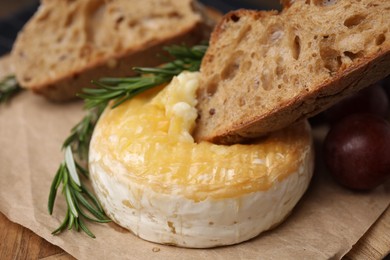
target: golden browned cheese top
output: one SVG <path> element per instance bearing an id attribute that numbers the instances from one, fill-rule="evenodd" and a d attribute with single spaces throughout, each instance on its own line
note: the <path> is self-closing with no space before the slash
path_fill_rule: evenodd
<path id="1" fill-rule="evenodd" d="M 187 73 L 182 75 L 162 91 L 152 90 L 137 97 L 114 109 L 107 109 L 102 116 L 95 130 L 93 145 L 93 149 L 102 155 L 101 161 L 106 172 L 112 172 L 112 169 L 117 169 L 114 174 L 125 181 L 130 180 L 141 185 L 146 184 L 155 191 L 161 193 L 172 193 L 174 189 L 182 191 L 184 196 L 200 201 L 206 197 L 221 198 L 230 198 L 257 191 L 269 190 L 275 182 L 282 180 L 291 174 L 298 172 L 303 156 L 310 148 L 311 137 L 310 130 L 306 123 L 302 122 L 249 144 L 240 144 L 228 146 L 214 144 L 207 142 L 195 143 L 190 133 L 195 126 L 196 112 L 195 108 L 196 102 L 195 93 L 198 82 L 198 74 Z"/>

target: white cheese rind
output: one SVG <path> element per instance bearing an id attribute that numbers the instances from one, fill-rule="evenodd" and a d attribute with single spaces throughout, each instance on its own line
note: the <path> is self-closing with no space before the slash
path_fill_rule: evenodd
<path id="1" fill-rule="evenodd" d="M 215 200 L 210 198 L 199 202 L 187 198 L 179 194 L 165 194 L 157 193 L 146 186 L 121 178 L 120 172 L 124 170 L 120 165 L 112 163 L 110 156 L 91 150 L 90 155 L 90 168 L 92 183 L 98 197 L 108 215 L 118 224 L 130 230 L 136 235 L 146 240 L 164 244 L 173 244 L 178 246 L 196 248 L 203 248 L 235 244 L 252 238 L 283 221 L 304 193 L 309 184 L 313 170 L 313 154 L 312 147 L 307 147 L 307 151 L 302 151 L 302 162 L 297 172 L 291 174 L 280 182 L 276 182 L 269 190 L 250 193 L 239 197 Z M 108 167 L 110 172 L 105 171 Z"/>
<path id="2" fill-rule="evenodd" d="M 195 248 L 203 248 L 235 244 L 250 239 L 282 222 L 293 208 L 304 193 L 309 184 L 313 170 L 314 159 L 309 126 L 307 122 L 302 122 L 270 138 L 272 146 L 265 147 L 260 143 L 255 143 L 255 149 L 266 150 L 248 158 L 248 146 L 244 150 L 203 143 L 196 145 L 190 133 L 194 126 L 197 115 L 195 107 L 197 102 L 195 97 L 196 89 L 199 84 L 199 73 L 183 73 L 174 79 L 166 88 L 151 99 L 150 103 L 166 114 L 162 120 L 170 121 L 168 125 L 157 133 L 143 130 L 154 118 L 150 117 L 140 125 L 134 109 L 118 113 L 107 109 L 95 128 L 90 147 L 89 167 L 93 186 L 98 197 L 108 216 L 120 225 L 130 230 L 137 236 L 153 242 Z M 156 134 L 161 138 L 157 143 L 161 149 L 153 150 L 152 157 L 148 153 L 149 158 L 159 158 L 152 161 L 146 159 L 146 152 L 125 144 L 132 142 L 148 148 Z M 204 163 L 205 159 L 188 154 L 199 148 L 202 156 L 205 152 L 215 160 L 205 160 L 212 169 L 199 168 L 199 162 Z M 194 163 L 194 170 L 182 171 L 175 177 L 169 163 L 184 165 Z M 163 149 L 162 148 L 177 147 L 183 143 L 193 148 L 187 150 Z M 220 162 L 231 163 L 230 158 L 239 164 L 228 166 Z M 166 166 L 170 169 L 162 174 L 157 170 Z M 158 110 L 144 110 L 153 115 Z M 245 172 L 236 170 L 244 166 Z M 172 156 L 181 160 L 170 160 Z M 218 171 L 221 178 L 215 178 Z M 137 120 L 126 121 L 129 117 Z M 129 133 L 137 133 L 136 138 Z M 225 154 L 230 160 L 224 160 Z"/>

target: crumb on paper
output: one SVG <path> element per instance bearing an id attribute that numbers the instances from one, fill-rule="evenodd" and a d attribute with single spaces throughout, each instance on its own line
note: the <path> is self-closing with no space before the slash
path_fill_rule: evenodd
<path id="1" fill-rule="evenodd" d="M 160 250 L 160 248 L 156 247 L 155 247 L 151 250 L 154 252 L 159 252 Z"/>

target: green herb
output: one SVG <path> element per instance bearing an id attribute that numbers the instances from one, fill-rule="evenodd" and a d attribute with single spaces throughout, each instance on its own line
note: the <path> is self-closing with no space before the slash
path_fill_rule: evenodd
<path id="1" fill-rule="evenodd" d="M 207 45 L 199 45 L 190 48 L 182 46 L 173 46 L 165 48 L 175 59 L 157 68 L 133 68 L 140 74 L 134 77 L 122 78 L 105 78 L 92 82 L 99 88 L 91 89 L 83 89 L 83 93 L 78 96 L 85 98 L 85 107 L 87 110 L 87 114 L 77 125 L 72 128 L 70 136 L 65 141 L 63 145 L 65 152 L 65 159 L 61 164 L 52 182 L 48 203 L 48 209 L 50 214 L 52 214 L 58 188 L 62 183 L 62 193 L 64 194 L 67 205 L 67 211 L 64 219 L 62 223 L 52 234 L 58 234 L 67 229 L 82 230 L 91 237 L 95 237 L 91 231 L 84 225 L 84 220 L 105 223 L 110 221 L 104 212 L 95 196 L 86 189 L 79 178 L 79 173 L 88 178 L 88 171 L 79 164 L 75 158 L 75 154 L 80 161 L 87 160 L 89 145 L 93 130 L 100 115 L 109 102 L 113 100 L 112 108 L 116 107 L 129 99 L 146 90 L 169 82 L 174 76 L 179 74 L 183 71 L 198 71 L 200 67 L 201 61 L 207 48 Z"/>
<path id="2" fill-rule="evenodd" d="M 109 100 L 114 100 L 112 106 L 114 108 L 131 98 L 142 92 L 154 87 L 171 81 L 174 76 L 179 74 L 183 71 L 198 71 L 200 67 L 201 61 L 207 48 L 207 45 L 198 45 L 190 48 L 183 46 L 176 46 L 166 47 L 165 50 L 176 59 L 157 68 L 134 68 L 135 71 L 139 72 L 139 75 L 135 77 L 121 78 L 105 78 L 92 82 L 99 87 L 95 89 L 83 89 L 84 93 L 79 95 L 81 97 L 85 99 L 85 104 L 86 108 L 91 108 L 96 107 L 102 104 L 107 104 Z"/>
<path id="3" fill-rule="evenodd" d="M 72 147 L 72 150 L 76 152 L 80 160 L 85 160 L 87 159 L 90 140 L 96 123 L 100 115 L 103 111 L 106 106 L 106 103 L 100 103 L 97 107 L 89 109 L 87 115 L 83 116 L 85 117 L 71 129 L 71 133 L 68 137 L 63 144 L 63 148 L 70 146 Z"/>
<path id="4" fill-rule="evenodd" d="M 64 142 L 63 147 L 65 154 L 65 160 L 61 164 L 52 182 L 48 202 L 48 209 L 50 214 L 52 214 L 55 200 L 58 188 L 62 183 L 62 193 L 64 194 L 67 205 L 67 211 L 64 219 L 62 223 L 52 234 L 58 234 L 67 229 L 83 230 L 86 234 L 93 238 L 95 237 L 83 222 L 83 219 L 90 221 L 102 223 L 106 223 L 111 221 L 105 214 L 97 199 L 81 182 L 79 178 L 79 173 L 88 178 L 90 173 L 76 161 L 74 157 L 74 151 L 76 151 L 80 159 L 87 159 L 88 153 L 88 148 L 94 127 L 105 106 L 103 105 L 94 109 L 89 110 L 87 115 L 71 130 L 71 134 Z"/>
<path id="5" fill-rule="evenodd" d="M 0 81 L 0 103 L 7 102 L 10 98 L 21 90 L 21 88 L 16 79 L 14 75 L 9 75 Z"/>
<path id="6" fill-rule="evenodd" d="M 65 161 L 62 162 L 56 174 L 51 186 L 48 205 L 49 213 L 52 214 L 57 191 L 61 183 L 63 186 L 62 191 L 65 197 L 68 208 L 64 219 L 61 225 L 57 229 L 52 232 L 52 234 L 58 234 L 67 228 L 69 230 L 73 228 L 78 231 L 81 229 L 88 235 L 93 238 L 96 238 L 91 231 L 86 226 L 83 221 L 83 218 L 87 220 L 102 223 L 106 223 L 111 221 L 105 214 L 97 199 L 86 188 L 80 181 L 78 177 L 79 172 L 87 175 L 87 171 L 74 161 L 73 155 L 70 147 L 68 145 L 65 149 Z M 84 209 L 94 216 L 93 217 L 85 213 Z"/>

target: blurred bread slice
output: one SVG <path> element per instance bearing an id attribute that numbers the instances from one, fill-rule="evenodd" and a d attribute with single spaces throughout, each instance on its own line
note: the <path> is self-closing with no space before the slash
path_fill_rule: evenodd
<path id="1" fill-rule="evenodd" d="M 2 79 L 7 76 L 10 75 L 14 74 L 14 68 L 12 65 L 11 59 L 10 55 L 5 55 L 0 57 L 0 79 Z"/>
<path id="2" fill-rule="evenodd" d="M 15 67 L 16 77 L 22 86 L 53 100 L 65 100 L 73 98 L 82 88 L 91 87 L 90 81 L 105 76 L 127 76 L 132 74 L 132 66 L 156 66 L 162 61 L 156 58 L 157 53 L 161 52 L 162 46 L 170 44 L 194 44 L 207 39 L 218 14 L 212 11 L 210 17 L 204 7 L 192 0 L 145 0 L 141 1 L 133 0 L 117 0 L 113 1 L 95 0 L 59 1 L 43 0 L 39 9 L 19 34 L 12 50 L 12 59 Z"/>
<path id="3" fill-rule="evenodd" d="M 215 29 L 211 36 L 210 45 L 201 66 L 201 87 L 198 97 L 199 118 L 195 135 L 197 140 L 205 140 L 217 143 L 232 143 L 241 142 L 246 139 L 260 136 L 285 127 L 292 123 L 319 113 L 344 97 L 390 74 L 390 0 L 297 0 L 284 2 L 285 9 L 279 15 L 276 11 L 264 12 L 240 10 L 227 14 Z"/>

